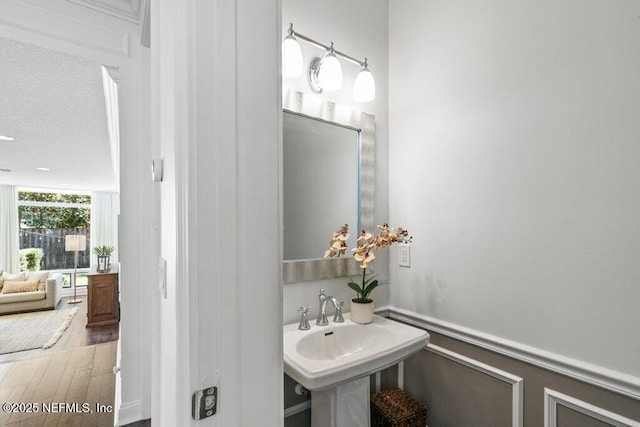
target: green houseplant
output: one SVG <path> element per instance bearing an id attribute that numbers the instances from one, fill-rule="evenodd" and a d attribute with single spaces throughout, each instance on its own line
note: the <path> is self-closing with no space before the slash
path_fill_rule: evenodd
<path id="1" fill-rule="evenodd" d="M 110 258 L 111 254 L 116 250 L 114 246 L 101 245 L 103 246 L 98 246 L 93 248 L 93 252 L 97 255 L 98 259 L 98 265 L 96 269 L 97 272 L 108 272 L 111 267 L 110 262 Z"/>
<path id="2" fill-rule="evenodd" d="M 19 250 L 19 259 L 21 271 L 35 271 L 40 270 L 44 257 L 44 252 L 42 248 L 28 248 Z"/>
<path id="3" fill-rule="evenodd" d="M 374 251 L 382 249 L 395 243 L 407 243 L 412 239 L 408 237 L 408 231 L 400 227 L 390 229 L 386 223 L 378 227 L 379 233 L 375 236 L 363 229 L 357 240 L 358 246 L 352 249 L 354 260 L 359 263 L 362 270 L 362 276 L 359 284 L 352 277 L 348 285 L 356 293 L 357 297 L 352 299 L 351 312 L 351 320 L 357 323 L 370 323 L 373 318 L 373 301 L 369 296 L 376 287 L 381 284 L 374 274 L 367 278 L 367 265 L 375 259 Z M 350 236 L 346 223 L 334 233 L 330 242 L 330 249 L 325 252 L 325 258 L 338 257 L 345 254 L 347 249 L 347 241 Z"/>

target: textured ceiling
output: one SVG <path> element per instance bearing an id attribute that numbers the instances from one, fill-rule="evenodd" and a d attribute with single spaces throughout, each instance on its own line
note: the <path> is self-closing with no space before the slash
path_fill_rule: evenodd
<path id="1" fill-rule="evenodd" d="M 104 191 L 117 191 L 112 165 L 107 125 L 107 120 L 100 64 L 83 58 L 50 50 L 0 37 L 0 135 L 15 137 L 15 141 L 0 141 L 0 184 L 8 184 L 33 187 Z M 51 171 L 40 171 L 35 168 L 49 168 Z M 8 169 L 12 172 L 5 172 L 1 170 Z"/>

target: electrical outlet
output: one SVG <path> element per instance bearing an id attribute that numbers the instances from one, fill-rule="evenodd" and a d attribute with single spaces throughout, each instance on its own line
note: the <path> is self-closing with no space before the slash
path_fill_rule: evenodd
<path id="1" fill-rule="evenodd" d="M 192 417 L 197 420 L 213 416 L 217 410 L 218 391 L 217 387 L 209 387 L 209 388 L 195 392 L 192 397 Z"/>
<path id="2" fill-rule="evenodd" d="M 399 265 L 403 267 L 410 267 L 410 247 L 412 247 L 408 244 L 399 244 Z"/>

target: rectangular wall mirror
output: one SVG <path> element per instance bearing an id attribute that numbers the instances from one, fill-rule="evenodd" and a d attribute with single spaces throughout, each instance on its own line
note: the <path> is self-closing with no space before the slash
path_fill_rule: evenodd
<path id="1" fill-rule="evenodd" d="M 333 232 L 346 222 L 352 235 L 351 247 L 361 228 L 371 229 L 373 225 L 374 139 L 375 132 L 373 116 L 327 102 L 322 103 L 306 101 L 304 94 L 292 91 L 286 99 L 283 116 L 283 210 L 284 236 L 283 283 L 303 282 L 358 274 L 359 270 L 350 253 L 338 259 L 323 259 Z"/>
<path id="2" fill-rule="evenodd" d="M 320 259 L 328 248 L 328 241 L 331 235 L 341 224 L 347 223 L 352 231 L 359 230 L 358 206 L 359 202 L 358 175 L 360 130 L 291 112 L 285 110 L 283 117 L 283 183 L 284 261 Z"/>

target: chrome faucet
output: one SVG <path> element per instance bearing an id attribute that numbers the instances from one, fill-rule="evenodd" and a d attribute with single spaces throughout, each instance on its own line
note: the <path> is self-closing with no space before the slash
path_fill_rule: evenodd
<path id="1" fill-rule="evenodd" d="M 343 302 L 338 302 L 336 298 L 332 296 L 327 296 L 325 290 L 321 289 L 319 296 L 320 309 L 316 322 L 317 325 L 322 326 L 329 324 L 326 314 L 326 306 L 328 301 L 331 301 L 335 309 L 335 314 L 333 320 L 334 322 L 339 323 L 345 322 L 342 314 Z"/>

